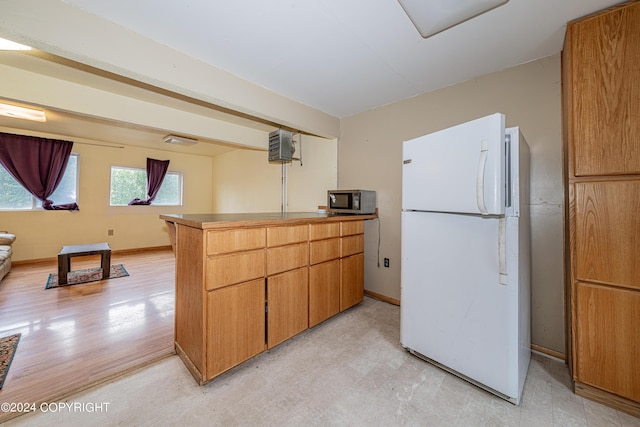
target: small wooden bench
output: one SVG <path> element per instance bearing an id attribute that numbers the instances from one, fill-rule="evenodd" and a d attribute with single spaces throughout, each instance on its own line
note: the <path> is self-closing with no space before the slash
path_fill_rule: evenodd
<path id="1" fill-rule="evenodd" d="M 67 284 L 67 277 L 70 270 L 71 259 L 72 257 L 93 255 L 100 254 L 101 256 L 102 279 L 106 279 L 110 277 L 111 250 L 108 243 L 95 243 L 97 244 L 74 245 L 64 246 L 58 255 L 58 284 Z"/>

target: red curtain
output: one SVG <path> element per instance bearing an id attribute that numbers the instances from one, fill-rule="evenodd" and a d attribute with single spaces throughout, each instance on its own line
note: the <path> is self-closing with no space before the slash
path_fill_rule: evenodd
<path id="1" fill-rule="evenodd" d="M 147 158 L 146 167 L 146 173 L 147 183 L 146 187 L 147 191 L 147 199 L 143 199 L 135 198 L 128 203 L 128 205 L 150 205 L 157 195 L 167 172 L 170 160 L 163 161 L 149 158 Z"/>
<path id="2" fill-rule="evenodd" d="M 79 210 L 77 203 L 55 205 L 49 198 L 61 181 L 67 166 L 73 145 L 72 141 L 67 141 L 4 133 L 0 133 L 0 162 L 15 179 L 35 197 L 42 201 L 42 207 L 47 210 Z"/>

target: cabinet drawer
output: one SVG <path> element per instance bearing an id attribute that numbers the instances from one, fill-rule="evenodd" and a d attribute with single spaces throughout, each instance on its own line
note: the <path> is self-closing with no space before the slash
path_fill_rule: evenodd
<path id="1" fill-rule="evenodd" d="M 359 253 L 364 252 L 364 235 L 360 234 L 341 238 L 341 256 L 345 257 Z"/>
<path id="2" fill-rule="evenodd" d="M 297 225 L 299 226 L 267 227 L 267 246 L 271 247 L 276 246 L 280 246 L 300 242 L 304 242 L 308 240 L 308 225 Z"/>
<path id="3" fill-rule="evenodd" d="M 331 223 L 310 224 L 309 229 L 309 240 L 318 240 L 331 238 L 340 236 L 340 222 L 329 222 Z"/>
<path id="4" fill-rule="evenodd" d="M 364 234 L 364 220 L 355 220 L 353 221 L 345 221 L 341 222 L 341 235 L 344 236 L 358 234 Z"/>
<path id="5" fill-rule="evenodd" d="M 308 243 L 303 243 L 299 244 L 270 248 L 267 249 L 267 274 L 270 275 L 285 271 L 302 267 L 308 265 Z"/>
<path id="6" fill-rule="evenodd" d="M 332 238 L 334 239 L 319 240 L 310 242 L 310 264 L 315 264 L 330 260 L 340 258 L 340 238 Z"/>
<path id="7" fill-rule="evenodd" d="M 265 247 L 265 228 L 255 228 L 252 229 L 211 230 L 207 232 L 207 255 L 210 255 L 240 251 L 256 249 Z"/>
<path id="8" fill-rule="evenodd" d="M 265 274 L 265 249 L 257 250 L 227 255 L 217 256 L 208 258 L 206 262 L 206 275 L 205 286 L 207 290 L 211 290 L 225 286 L 263 277 Z"/>

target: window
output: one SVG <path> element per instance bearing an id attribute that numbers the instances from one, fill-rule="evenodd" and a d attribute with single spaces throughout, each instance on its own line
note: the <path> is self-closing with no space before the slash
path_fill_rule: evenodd
<path id="1" fill-rule="evenodd" d="M 34 197 L 19 183 L 8 173 L 4 167 L 0 167 L 0 200 L 0 210 L 29 210 L 42 209 L 41 204 L 43 202 Z M 64 175 L 59 185 L 50 198 L 56 204 L 77 203 L 78 173 L 78 154 L 71 153 Z"/>
<path id="2" fill-rule="evenodd" d="M 112 166 L 111 171 L 110 200 L 110 205 L 115 206 L 126 206 L 130 201 L 136 197 L 142 199 L 146 198 L 146 173 L 145 169 L 128 168 Z M 182 205 L 182 173 L 168 171 L 165 177 L 161 187 L 152 205 L 178 206 Z"/>

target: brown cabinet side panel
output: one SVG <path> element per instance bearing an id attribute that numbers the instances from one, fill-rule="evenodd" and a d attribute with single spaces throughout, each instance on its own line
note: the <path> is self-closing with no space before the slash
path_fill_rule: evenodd
<path id="1" fill-rule="evenodd" d="M 202 230 L 178 224 L 176 232 L 176 245 L 178 249 L 176 253 L 175 328 L 175 340 L 201 375 L 205 376 L 204 353 L 204 337 L 205 319 L 203 298 L 204 294 L 203 251 L 203 234 Z"/>
<path id="2" fill-rule="evenodd" d="M 265 283 L 263 278 L 253 281 L 223 288 L 209 292 L 207 296 L 208 312 L 207 351 L 207 380 L 243 362 L 265 350 Z"/>
<path id="3" fill-rule="evenodd" d="M 311 266 L 309 272 L 309 327 L 315 326 L 323 321 L 336 314 L 340 311 L 340 260 L 336 260 L 331 261 Z"/>
<path id="4" fill-rule="evenodd" d="M 571 36 L 567 38 L 574 66 L 569 70 L 572 82 L 573 112 L 572 129 L 574 145 L 575 176 L 633 174 L 640 173 L 640 80 L 640 50 L 637 45 L 640 38 L 640 3 L 620 8 L 597 17 L 572 24 L 568 30 Z"/>
<path id="5" fill-rule="evenodd" d="M 576 280 L 609 284 L 640 289 L 640 181 L 611 181 L 609 182 L 592 182 L 575 184 L 576 205 Z"/>
<path id="6" fill-rule="evenodd" d="M 269 349 L 308 328 L 308 267 L 298 269 L 267 278 L 267 297 L 268 311 L 267 315 L 268 347 Z"/>
<path id="7" fill-rule="evenodd" d="M 363 301 L 364 293 L 364 253 L 359 254 L 341 259 L 341 290 L 340 307 L 341 311 L 353 306 Z"/>
<path id="8" fill-rule="evenodd" d="M 578 283 L 577 288 L 577 371 L 576 380 L 635 401 L 640 403 L 640 293 L 628 290 Z"/>

